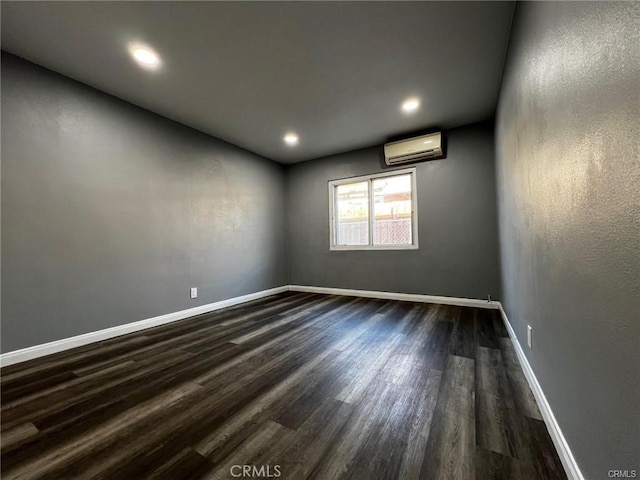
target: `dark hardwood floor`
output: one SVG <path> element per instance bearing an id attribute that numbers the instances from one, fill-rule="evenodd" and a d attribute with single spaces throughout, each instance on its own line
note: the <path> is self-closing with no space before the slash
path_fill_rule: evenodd
<path id="1" fill-rule="evenodd" d="M 460 307 L 290 292 L 5 368 L 1 370 L 2 479 L 200 479 L 266 478 L 301 479 L 480 479 L 562 479 L 566 477 L 497 311 Z"/>

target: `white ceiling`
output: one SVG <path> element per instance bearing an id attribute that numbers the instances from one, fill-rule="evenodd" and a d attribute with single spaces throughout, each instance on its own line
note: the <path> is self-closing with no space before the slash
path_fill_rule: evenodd
<path id="1" fill-rule="evenodd" d="M 514 3 L 510 2 L 10 2 L 2 1 L 2 49 L 165 116 L 282 163 L 291 163 L 385 142 L 390 137 L 426 128 L 450 128 L 491 118 L 495 110 Z M 157 73 L 141 69 L 128 57 L 127 44 L 137 40 L 152 46 L 162 57 L 163 67 Z M 422 107 L 411 116 L 400 112 L 401 101 L 412 96 L 421 97 Z M 297 132 L 301 141 L 295 148 L 287 147 L 281 139 L 288 130 Z"/>

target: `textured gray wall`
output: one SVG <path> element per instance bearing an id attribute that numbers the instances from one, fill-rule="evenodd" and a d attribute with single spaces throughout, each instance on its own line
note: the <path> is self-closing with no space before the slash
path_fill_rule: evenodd
<path id="1" fill-rule="evenodd" d="M 9 351 L 286 284 L 284 171 L 282 166 L 143 110 L 4 53 L 2 59 L 2 351 Z M 189 287 L 199 287 L 199 299 L 189 299 Z"/>
<path id="2" fill-rule="evenodd" d="M 504 306 L 563 432 L 585 476 L 591 479 L 608 478 L 608 469 L 640 469 L 640 149 L 640 3 L 523 2 L 517 7 L 497 118 L 497 158 Z M 527 323 L 533 326 L 533 350 L 527 349 L 525 340 Z"/>
<path id="3" fill-rule="evenodd" d="M 419 224 L 419 249 L 388 251 L 329 251 L 329 216 L 328 181 L 348 177 L 379 172 L 384 169 L 383 147 L 379 146 L 292 165 L 287 169 L 290 281 L 295 284 L 475 298 L 498 297 L 500 288 L 496 198 L 495 189 L 493 129 L 491 125 L 474 125 L 445 132 L 448 143 L 448 158 L 416 164 Z"/>

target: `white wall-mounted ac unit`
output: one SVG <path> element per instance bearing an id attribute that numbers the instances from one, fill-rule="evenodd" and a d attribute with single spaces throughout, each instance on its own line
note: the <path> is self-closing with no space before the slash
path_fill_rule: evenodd
<path id="1" fill-rule="evenodd" d="M 387 165 L 394 165 L 431 159 L 443 156 L 442 145 L 442 139 L 441 132 L 430 134 L 399 141 L 388 143 L 384 145 L 385 159 Z"/>

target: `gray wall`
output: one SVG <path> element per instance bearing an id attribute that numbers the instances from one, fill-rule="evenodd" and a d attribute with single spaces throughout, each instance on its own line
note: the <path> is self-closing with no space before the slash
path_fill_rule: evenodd
<path id="1" fill-rule="evenodd" d="M 282 166 L 116 99 L 81 84 L 3 53 L 2 58 L 2 351 L 9 351 L 286 284 L 284 171 Z M 191 301 L 188 288 L 198 286 L 199 298 Z"/>
<path id="2" fill-rule="evenodd" d="M 497 117 L 497 158 L 504 306 L 563 432 L 585 476 L 591 479 L 608 478 L 608 469 L 640 469 L 640 192 L 640 36 L 640 3 L 523 2 L 517 7 Z M 533 350 L 526 348 L 525 325 L 533 326 Z"/>
<path id="3" fill-rule="evenodd" d="M 419 250 L 373 251 L 329 251 L 329 216 L 328 181 L 348 177 L 379 172 L 384 169 L 383 148 L 379 146 L 292 165 L 288 169 L 288 238 L 290 282 L 295 284 L 475 298 L 498 297 L 500 288 L 496 201 L 495 192 L 493 126 L 484 124 L 461 128 L 445 132 L 448 143 L 447 159 L 417 163 L 417 178 Z"/>

